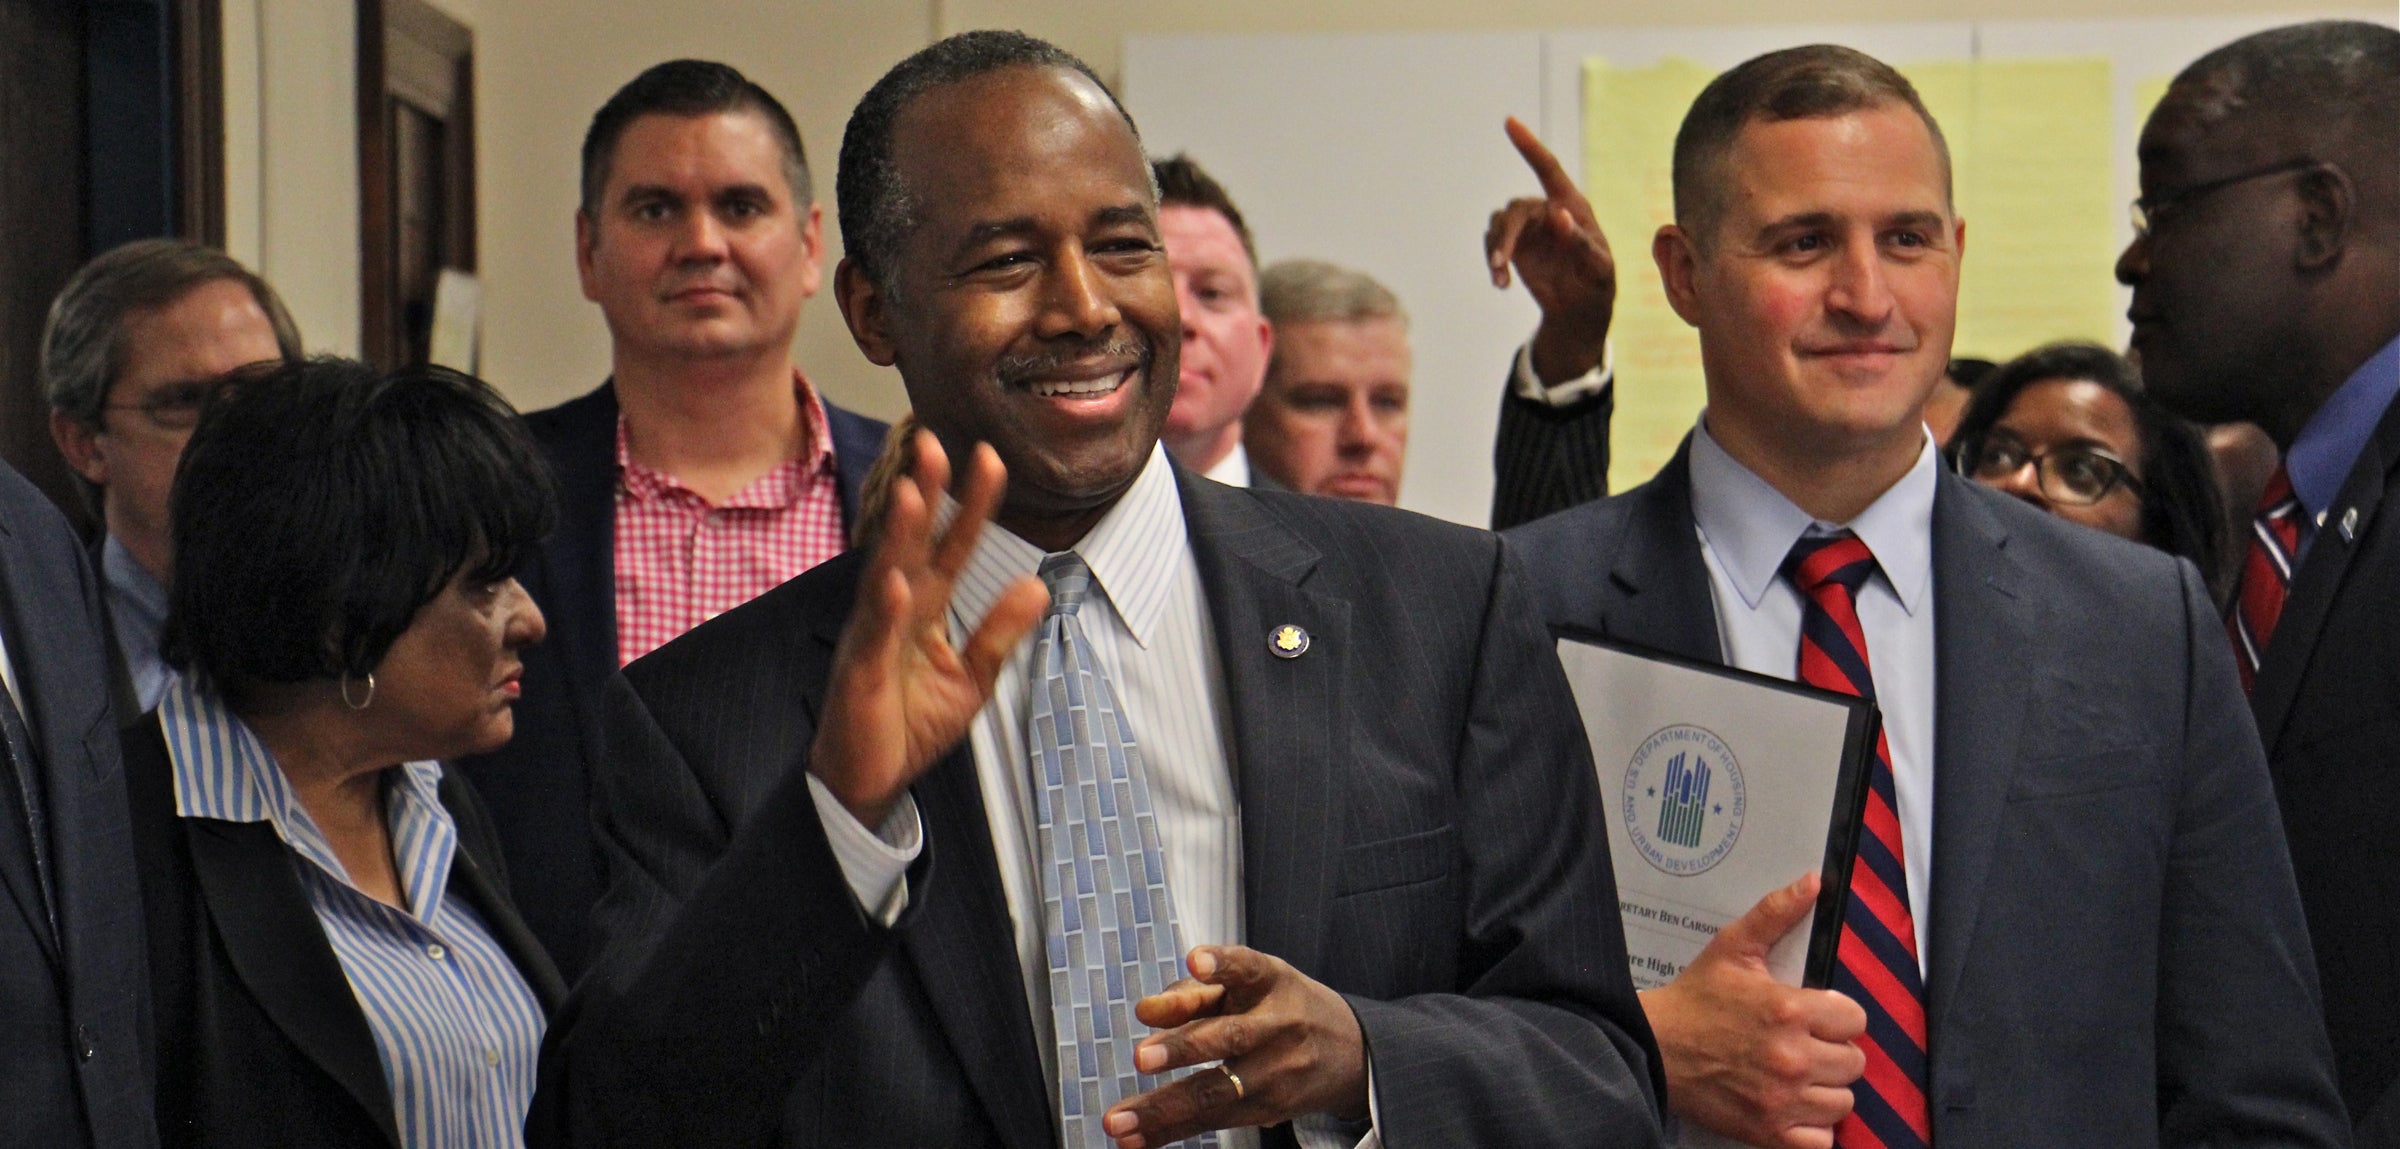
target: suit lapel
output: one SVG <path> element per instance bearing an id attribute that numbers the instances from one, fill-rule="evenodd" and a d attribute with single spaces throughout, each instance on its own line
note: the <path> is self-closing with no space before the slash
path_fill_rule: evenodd
<path id="1" fill-rule="evenodd" d="M 1314 547 L 1265 511 L 1249 493 L 1195 480 L 1179 466 L 1176 471 L 1199 577 L 1209 605 L 1232 722 L 1229 738 L 1242 820 L 1247 945 L 1282 957 L 1304 973 L 1321 973 L 1325 915 L 1332 896 L 1334 851 L 1324 846 L 1341 840 L 1341 804 L 1331 796 L 1332 779 L 1345 770 L 1351 718 L 1341 684 L 1345 679 L 1351 610 L 1348 601 L 1309 590 L 1304 584 L 1320 557 Z M 1269 633 L 1289 623 L 1304 629 L 1312 641 L 1300 657 L 1278 658 L 1268 650 Z"/>
<path id="2" fill-rule="evenodd" d="M 57 924 L 62 890 L 45 886 L 36 859 L 36 830 L 45 823 L 55 831 L 63 811 L 51 795 L 80 786 L 81 780 L 61 771 L 61 752 L 68 743 L 56 728 L 62 720 L 53 681 L 76 673 L 78 666 L 34 666 L 36 653 L 48 653 L 54 644 L 35 640 L 34 630 L 50 621 L 24 609 L 30 591 L 45 585 L 45 572 L 28 567 L 28 557 L 4 520 L 0 520 L 0 626 L 4 628 L 7 656 L 17 671 L 17 705 L 33 744 L 24 749 L 33 759 L 18 763 L 28 774 L 22 785 L 0 776 L 0 816 L 11 820 L 9 830 L 0 833 L 0 884 L 5 884 L 52 963 L 52 974 L 65 981 Z M 39 819 L 26 802 L 40 802 Z M 64 882 L 64 876 L 52 874 L 52 886 Z M 81 762 L 82 744 L 72 743 Z"/>
<path id="3" fill-rule="evenodd" d="M 2400 401 L 2388 407 L 2373 436 L 2367 440 L 2337 499 L 2330 506 L 2291 585 L 2289 595 L 2257 676 L 2252 704 L 2262 742 L 2272 754 L 2293 705 L 2313 651 L 2356 551 L 2356 540 L 2364 537 L 2373 523 L 2391 479 L 2391 468 L 2400 461 Z M 2340 526 L 2354 510 L 2357 517 L 2347 538 Z"/>
<path id="4" fill-rule="evenodd" d="M 1589 624 L 1607 636 L 1712 665 L 1724 662 L 1710 580 L 1696 534 L 1692 509 L 1688 439 L 1654 479 L 1624 496 L 1628 504 L 1621 537 L 1602 551 L 1612 557 L 1601 592 L 1601 616 Z"/>
<path id="5" fill-rule="evenodd" d="M 928 853 L 910 879 L 912 892 L 923 891 L 903 920 L 898 939 L 970 1084 L 1004 1143 L 1019 1149 L 1039 1149 L 1057 1144 L 1055 1117 L 1040 1071 L 1039 1049 L 1017 961 L 1016 942 L 970 746 L 962 742 L 913 787 Z M 800 676 L 821 691 L 830 678 L 834 653 L 848 610 L 815 611 L 815 660 Z M 812 730 L 823 701 L 821 694 L 803 699 Z"/>
<path id="6" fill-rule="evenodd" d="M 372 1034 L 295 873 L 293 856 L 268 823 L 236 823 L 207 819 L 183 819 L 194 869 L 222 946 L 241 981 L 297 1048 L 334 1078 L 372 1116 L 393 1146 L 399 1143 L 393 1108 Z"/>
<path id="7" fill-rule="evenodd" d="M 544 551 L 548 587 L 535 587 L 537 601 L 575 624 L 559 627 L 551 640 L 562 644 L 562 655 L 570 667 L 570 683 L 577 712 L 585 716 L 588 729 L 598 730 L 599 688 L 617 668 L 618 640 L 614 591 L 613 536 L 617 474 L 615 451 L 618 411 L 612 382 L 574 407 L 571 420 L 559 426 L 550 448 L 559 483 L 560 520 L 554 540 Z"/>
<path id="8" fill-rule="evenodd" d="M 1933 523 L 1937 693 L 1934 817 L 1928 1000 L 1932 1033 L 1943 1031 L 1940 1012 L 1958 987 L 2016 765 L 2029 692 L 2035 688 L 2037 670 L 2027 654 L 2040 629 L 2039 607 L 2026 596 L 2021 569 L 2006 551 L 2007 532 L 1964 481 L 1945 470 L 1939 477 Z"/>

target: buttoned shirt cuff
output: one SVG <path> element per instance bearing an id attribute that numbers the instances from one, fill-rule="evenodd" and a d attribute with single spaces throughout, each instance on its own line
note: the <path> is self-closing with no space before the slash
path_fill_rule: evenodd
<path id="1" fill-rule="evenodd" d="M 890 927 L 909 904 L 905 873 L 922 852 L 922 825 L 911 794 L 903 793 L 877 831 L 869 831 L 814 773 L 806 778 L 830 846 L 857 901 L 881 926 Z"/>
<path id="2" fill-rule="evenodd" d="M 1530 338 L 1517 350 L 1509 390 L 1517 397 L 1554 407 L 1565 407 L 1602 394 L 1613 384 L 1614 338 L 1604 341 L 1602 362 L 1597 368 L 1575 378 L 1553 385 L 1545 386 L 1535 373 L 1532 363 L 1532 342 Z"/>
<path id="3" fill-rule="evenodd" d="M 1293 1125 L 1295 1138 L 1303 1149 L 1342 1149 L 1343 1143 L 1334 1119 L 1320 1114 L 1298 1118 Z M 1377 1104 L 1371 1054 L 1366 1067 L 1370 1114 L 1370 1131 L 1356 1143 L 1353 1149 L 1381 1149 L 1379 1108 Z"/>

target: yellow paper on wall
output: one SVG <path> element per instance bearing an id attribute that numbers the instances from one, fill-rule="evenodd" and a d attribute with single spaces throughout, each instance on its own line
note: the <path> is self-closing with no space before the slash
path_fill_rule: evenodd
<path id="1" fill-rule="evenodd" d="M 2060 337 L 2110 340 L 2114 327 L 2115 218 L 2109 62 L 2093 59 L 1921 63 L 1903 69 L 1941 125 L 1952 152 L 1957 206 L 1969 225 L 1954 353 L 2001 360 Z M 1613 334 L 1618 382 L 1610 486 L 1621 491 L 1645 480 L 1665 463 L 1706 402 L 1697 335 L 1668 307 L 1649 253 L 1651 237 L 1672 218 L 1671 143 L 1689 104 L 1718 71 L 1678 57 L 1627 69 L 1593 58 L 1584 67 L 1584 186 L 1616 256 L 1620 282 Z"/>
<path id="2" fill-rule="evenodd" d="M 1619 283 L 1612 337 L 1618 378 L 1609 489 L 1620 492 L 1648 479 L 1670 456 L 1706 401 L 1697 334 L 1669 307 L 1650 251 L 1652 236 L 1673 219 L 1671 165 L 1674 136 L 1689 105 L 1717 71 L 1680 58 L 1641 68 L 1619 68 L 1597 59 L 1585 62 L 1583 185 L 1616 259 Z"/>

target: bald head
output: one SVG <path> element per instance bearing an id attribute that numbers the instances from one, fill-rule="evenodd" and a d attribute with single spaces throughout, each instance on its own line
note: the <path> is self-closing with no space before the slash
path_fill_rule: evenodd
<path id="1" fill-rule="evenodd" d="M 2189 101 L 2200 122 L 2214 130 L 2272 126 L 2288 144 L 2299 144 L 2314 158 L 2330 162 L 2376 160 L 2385 171 L 2400 170 L 2400 30 L 2362 21 L 2321 21 L 2267 30 L 2235 41 L 2204 55 L 2177 76 L 2173 88 Z"/>
<path id="2" fill-rule="evenodd" d="M 2254 421 L 2286 446 L 2348 375 L 2400 332 L 2400 31 L 2365 22 L 2327 20 L 2257 32 L 2209 53 L 2179 74 L 2144 126 L 2138 151 L 2145 225 L 2118 263 L 2118 278 L 2134 289 L 2129 315 L 2148 388 L 2178 413 L 2207 422 Z"/>

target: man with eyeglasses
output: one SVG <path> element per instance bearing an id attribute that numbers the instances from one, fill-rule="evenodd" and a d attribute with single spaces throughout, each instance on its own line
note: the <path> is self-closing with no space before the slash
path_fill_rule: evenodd
<path id="1" fill-rule="evenodd" d="M 1922 419 L 1949 355 L 1966 230 L 1953 205 L 1947 145 L 1911 84 L 1887 65 L 1847 48 L 1818 45 L 1765 54 L 1714 79 L 1688 112 L 1673 149 L 1674 219 L 1651 244 L 1671 306 L 1699 331 L 1708 406 L 1684 446 L 1651 483 L 1510 531 L 1554 630 L 1583 633 L 1873 699 L 1883 719 L 1830 989 L 1788 987 L 1767 974 L 1767 952 L 1812 913 L 1818 878 L 1804 874 L 1722 928 L 1688 966 L 1641 997 L 1661 1050 L 1669 1104 L 1683 1121 L 1753 1145 L 1843 1147 L 2339 1145 L 2344 1133 L 2310 972 L 2306 934 L 2259 753 L 2199 574 L 2157 551 L 2070 525 L 1948 471 Z"/>
<path id="2" fill-rule="evenodd" d="M 2212 51 L 2176 77 L 2139 140 L 2141 199 L 2134 204 L 2136 235 L 2116 270 L 2132 289 L 2133 342 L 2152 393 L 2182 414 L 2208 422 L 2255 421 L 2284 453 L 2252 522 L 2228 628 L 2272 771 L 2312 941 L 2340 1082 L 2361 1145 L 2400 1145 L 2400 754 L 2400 719 L 2391 685 L 2400 652 L 2400 515 L 2388 507 L 2400 482 L 2400 224 L 2400 31 L 2374 23 L 2325 21 L 2264 31 Z"/>
<path id="3" fill-rule="evenodd" d="M 79 479 L 106 528 L 97 553 L 118 660 L 112 667 L 127 719 L 155 707 L 172 677 L 158 651 L 170 569 L 169 494 L 178 461 L 204 404 L 229 374 L 246 365 L 301 356 L 300 333 L 269 284 L 222 251 L 175 238 L 126 243 L 80 268 L 53 303 L 45 330 L 41 362 L 53 440 Z"/>

